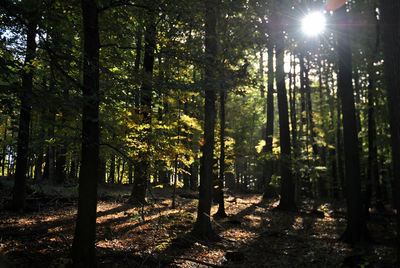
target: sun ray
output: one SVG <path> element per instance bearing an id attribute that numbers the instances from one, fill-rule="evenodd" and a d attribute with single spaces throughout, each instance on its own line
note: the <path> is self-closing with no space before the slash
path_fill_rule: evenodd
<path id="1" fill-rule="evenodd" d="M 320 12 L 314 12 L 307 15 L 302 19 L 301 23 L 302 31 L 307 35 L 311 36 L 315 36 L 323 32 L 326 26 L 326 20 L 324 14 Z"/>

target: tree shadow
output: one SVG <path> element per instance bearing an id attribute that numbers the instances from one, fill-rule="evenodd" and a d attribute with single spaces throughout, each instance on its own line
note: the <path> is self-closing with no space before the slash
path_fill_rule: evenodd
<path id="1" fill-rule="evenodd" d="M 256 234 L 255 239 L 243 244 L 238 248 L 233 246 L 227 250 L 226 260 L 223 264 L 231 267 L 240 267 L 241 265 L 263 267 L 280 267 L 285 266 L 292 267 L 305 265 L 313 267 L 330 267 L 325 261 L 318 258 L 323 250 L 327 254 L 331 252 L 331 248 L 322 245 L 335 243 L 337 240 L 329 237 L 324 237 L 320 234 L 321 230 L 314 230 L 318 221 L 323 220 L 306 210 L 301 206 L 298 212 L 276 210 L 269 204 L 260 204 L 264 209 L 257 210 L 254 214 L 262 218 L 262 222 L 257 227 L 251 226 L 242 226 L 243 229 L 250 230 Z"/>

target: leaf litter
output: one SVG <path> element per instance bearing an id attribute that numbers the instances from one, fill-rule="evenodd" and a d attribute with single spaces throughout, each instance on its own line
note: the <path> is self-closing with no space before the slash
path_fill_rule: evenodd
<path id="1" fill-rule="evenodd" d="M 344 231 L 346 224 L 345 218 L 337 217 L 343 210 L 343 204 L 326 204 L 319 216 L 313 214 L 314 203 L 310 200 L 303 201 L 299 206 L 299 212 L 280 211 L 275 209 L 280 201 L 276 200 L 262 201 L 261 195 L 251 194 L 238 194 L 227 196 L 225 200 L 235 200 L 235 202 L 226 202 L 226 211 L 229 217 L 220 219 L 212 219 L 212 225 L 220 240 L 216 242 L 198 240 L 190 234 L 196 218 L 197 200 L 177 197 L 178 207 L 171 209 L 170 191 L 163 189 L 157 189 L 156 200 L 150 201 L 148 205 L 140 208 L 129 205 L 126 197 L 110 198 L 98 202 L 97 233 L 96 247 L 99 267 L 293 267 L 351 267 L 346 265 L 347 258 L 361 255 L 355 267 L 369 267 L 364 264 L 383 264 L 387 266 L 368 266 L 372 267 L 391 267 L 395 257 L 392 238 L 394 234 L 394 220 L 389 217 L 382 220 L 370 220 L 369 227 L 375 243 L 353 247 L 340 241 L 340 236 Z M 0 251 L 17 267 L 65 267 L 69 260 L 69 252 L 73 237 L 76 213 L 76 202 L 54 202 L 47 206 L 43 204 L 40 211 L 30 212 L 20 215 L 4 210 L 0 214 Z M 212 215 L 216 213 L 218 207 L 214 204 L 211 211 Z"/>

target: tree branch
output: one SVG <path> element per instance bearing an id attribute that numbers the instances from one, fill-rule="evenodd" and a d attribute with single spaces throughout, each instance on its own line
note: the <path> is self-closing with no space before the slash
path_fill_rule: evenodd
<path id="1" fill-rule="evenodd" d="M 109 9 L 124 6 L 128 6 L 132 7 L 141 8 L 148 10 L 150 10 L 150 8 L 148 6 L 137 4 L 134 3 L 129 0 L 122 0 L 118 1 L 111 1 L 109 5 L 98 9 L 98 13 L 103 12 Z"/>

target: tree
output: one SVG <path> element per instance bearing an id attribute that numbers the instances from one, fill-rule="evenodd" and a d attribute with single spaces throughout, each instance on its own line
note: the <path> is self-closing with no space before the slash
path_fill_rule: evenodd
<path id="1" fill-rule="evenodd" d="M 398 105 L 400 102 L 400 78 L 398 75 L 400 71 L 400 19 L 400 2 L 396 0 L 382 0 L 381 3 L 383 28 L 382 26 L 383 35 L 384 57 L 385 67 L 384 65 L 389 106 L 391 132 L 392 152 L 392 162 L 396 192 L 396 200 L 395 202 L 397 210 L 397 232 L 398 236 L 397 253 L 398 263 L 400 263 L 400 114 L 398 111 Z"/>
<path id="2" fill-rule="evenodd" d="M 347 228 L 343 236 L 344 240 L 351 243 L 356 243 L 367 238 L 367 232 L 365 219 L 362 214 L 361 187 L 360 168 L 357 129 L 354 100 L 354 93 L 352 83 L 352 59 L 348 27 L 349 21 L 345 5 L 337 11 L 338 29 L 337 43 L 338 65 L 339 72 L 338 75 L 338 90 L 342 105 L 344 141 L 345 167 L 346 188 L 347 192 Z"/>
<path id="3" fill-rule="evenodd" d="M 142 141 L 146 143 L 148 147 L 150 142 L 151 122 L 151 116 L 153 84 L 154 54 L 156 46 L 156 37 L 155 10 L 151 10 L 148 15 L 148 22 L 145 34 L 145 42 L 144 53 L 143 68 L 144 76 L 143 85 L 141 89 L 141 109 L 140 113 L 142 117 L 142 122 L 145 126 L 142 135 L 143 136 Z M 145 204 L 146 202 L 145 198 L 146 194 L 147 184 L 149 177 L 150 160 L 149 149 L 147 148 L 140 151 L 138 159 L 135 164 L 134 171 L 134 180 L 130 200 L 131 203 L 138 204 Z"/>
<path id="4" fill-rule="evenodd" d="M 96 233 L 97 186 L 99 171 L 99 49 L 100 45 L 99 36 L 98 11 L 97 0 L 81 0 L 83 27 L 83 84 L 82 88 L 84 101 L 83 105 L 82 122 L 82 137 L 81 164 L 79 182 L 78 213 L 76 223 L 74 238 L 71 251 L 73 263 L 74 267 L 96 267 L 95 241 Z"/>
<path id="5" fill-rule="evenodd" d="M 286 87 L 285 83 L 284 58 L 285 49 L 284 28 L 283 26 L 285 22 L 282 16 L 275 16 L 271 19 L 273 22 L 271 27 L 277 27 L 275 40 L 276 56 L 276 75 L 278 98 L 279 122 L 279 127 L 280 147 L 281 151 L 280 160 L 281 184 L 281 199 L 278 208 L 284 210 L 296 210 L 294 186 L 292 174 L 291 148 L 290 141 L 288 106 Z M 282 8 L 278 9 L 282 11 Z"/>
<path id="6" fill-rule="evenodd" d="M 268 75 L 267 98 L 267 118 L 265 138 L 265 145 L 263 151 L 267 154 L 266 156 L 267 158 L 264 163 L 263 170 L 264 192 L 263 198 L 267 198 L 271 197 L 271 189 L 269 185 L 272 176 L 273 170 L 273 162 L 271 158 L 273 141 L 274 115 L 274 68 L 273 64 L 274 54 L 274 46 L 272 37 L 272 33 L 270 33 L 270 37 L 268 43 Z"/>
<path id="7" fill-rule="evenodd" d="M 22 87 L 20 93 L 20 101 L 21 99 L 17 146 L 17 159 L 15 177 L 15 181 L 13 191 L 13 206 L 15 210 L 24 210 L 25 206 L 25 193 L 26 175 L 28 168 L 27 164 L 28 160 L 28 151 L 30 131 L 32 94 L 34 65 L 33 60 L 35 59 L 36 41 L 35 42 L 37 26 L 39 19 L 38 1 L 26 1 L 22 3 L 27 5 L 21 9 L 25 12 L 22 16 L 27 20 L 26 29 L 26 50 L 24 63 L 24 67 L 22 73 Z"/>
<path id="8" fill-rule="evenodd" d="M 224 184 L 224 175 L 226 166 L 225 163 L 225 130 L 226 126 L 225 111 L 226 93 L 224 89 L 220 89 L 220 147 L 220 156 L 219 160 L 220 164 L 219 173 L 217 193 L 218 209 L 216 216 L 221 217 L 227 217 L 225 210 L 224 197 L 224 190 L 223 192 Z"/>
<path id="9" fill-rule="evenodd" d="M 204 117 L 204 143 L 202 147 L 203 156 L 201 160 L 200 174 L 199 201 L 197 215 L 197 219 L 193 231 L 195 235 L 205 239 L 210 239 L 214 238 L 214 232 L 211 227 L 210 214 L 212 195 L 213 167 L 214 143 L 214 132 L 216 113 L 215 103 L 216 99 L 216 71 L 217 47 L 217 34 L 216 29 L 217 19 L 218 1 L 214 0 L 207 0 L 205 3 L 206 10 L 205 15 L 205 65 L 204 86 L 205 94 Z"/>

